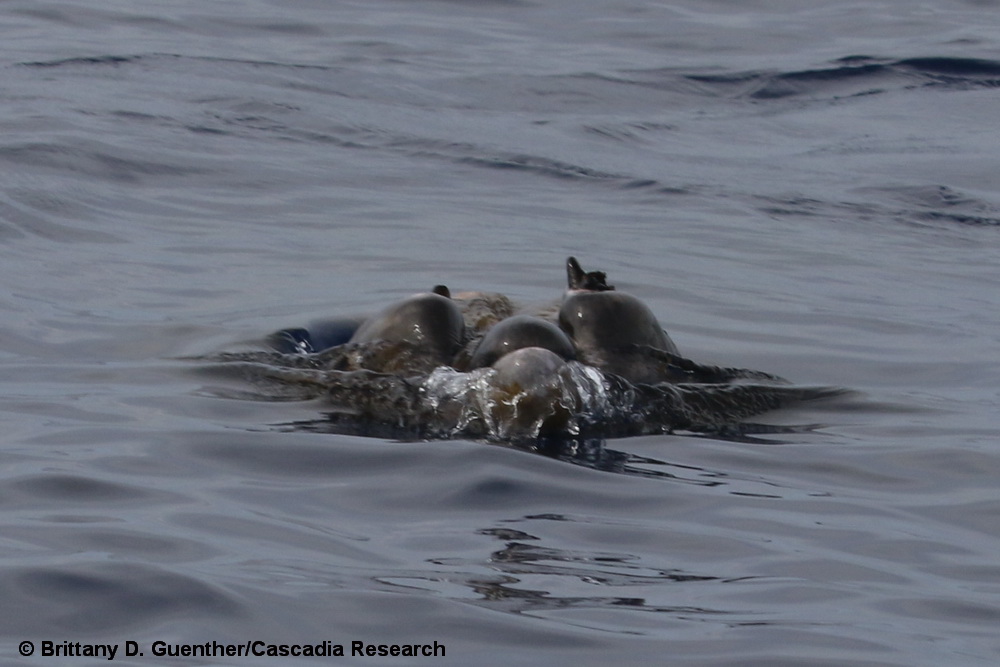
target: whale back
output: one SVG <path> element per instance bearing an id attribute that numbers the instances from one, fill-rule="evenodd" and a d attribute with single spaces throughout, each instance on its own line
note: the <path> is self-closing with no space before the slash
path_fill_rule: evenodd
<path id="1" fill-rule="evenodd" d="M 678 354 L 678 350 L 649 307 L 636 297 L 615 290 L 614 286 L 608 284 L 604 271 L 584 272 L 574 256 L 567 259 L 567 274 L 568 290 L 558 313 L 559 326 L 573 341 L 581 361 L 635 382 L 656 382 L 669 377 L 661 370 L 662 364 L 654 363 L 646 351 L 650 348 L 674 355 Z"/>
<path id="2" fill-rule="evenodd" d="M 447 365 L 464 340 L 464 320 L 460 309 L 449 297 L 442 294 L 439 287 L 435 292 L 418 294 L 390 305 L 381 312 L 365 321 L 348 341 L 356 345 L 379 341 L 410 344 L 431 354 L 437 362 Z"/>
<path id="3" fill-rule="evenodd" d="M 518 315 L 503 320 L 491 328 L 483 338 L 473 354 L 469 364 L 470 369 L 490 366 L 506 355 L 516 350 L 531 347 L 546 349 L 567 360 L 575 359 L 576 353 L 573 344 L 565 333 L 550 322 L 537 317 L 526 315 Z"/>
<path id="4" fill-rule="evenodd" d="M 568 293 L 559 311 L 559 325 L 572 339 L 578 348 L 585 350 L 604 350 L 609 351 L 634 345 L 642 345 L 652 347 L 676 354 L 676 347 L 659 323 L 656 317 L 646 304 L 632 295 L 615 291 L 591 292 L 582 291 Z"/>

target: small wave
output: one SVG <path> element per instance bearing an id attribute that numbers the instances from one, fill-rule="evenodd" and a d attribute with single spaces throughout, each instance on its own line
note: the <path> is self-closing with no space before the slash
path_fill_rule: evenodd
<path id="1" fill-rule="evenodd" d="M 238 95 L 231 98 L 214 98 L 194 101 L 198 108 L 206 106 L 208 111 L 192 117 L 172 117 L 119 109 L 103 110 L 128 123 L 152 123 L 201 135 L 248 137 L 330 145 L 338 148 L 387 152 L 424 161 L 440 161 L 486 169 L 509 171 L 547 178 L 592 183 L 625 190 L 643 190 L 673 194 L 683 191 L 642 174 L 618 172 L 529 152 L 507 151 L 473 141 L 463 141 L 412 133 L 411 126 L 382 127 L 365 118 L 331 123 L 328 118 L 313 118 L 291 103 L 248 101 Z M 184 75 L 209 79 L 244 80 L 250 85 L 265 85 L 272 88 L 316 91 L 366 103 L 372 99 L 384 100 L 393 106 L 423 106 L 439 95 L 428 90 L 399 98 L 399 87 L 357 75 L 338 67 L 260 60 L 193 56 L 165 53 L 140 53 L 104 55 L 18 63 L 22 68 L 65 69 L 68 76 L 92 77 L 94 68 L 136 68 L 131 76 Z M 115 155 L 104 148 L 35 144 L 4 147 L 0 152 L 0 159 L 35 165 L 89 171 L 116 180 L 131 180 L 146 174 L 175 174 L 171 165 Z M 657 124 L 634 122 L 625 131 L 635 137 L 661 128 Z M 611 135 L 619 131 L 609 127 L 588 130 Z"/>
<path id="2" fill-rule="evenodd" d="M 34 503 L 40 499 L 57 504 L 69 501 L 78 504 L 86 504 L 90 506 L 111 505 L 124 502 L 137 506 L 160 501 L 169 496 L 161 492 L 153 492 L 138 487 L 98 480 L 81 476 L 64 474 L 46 474 L 10 479 L 4 483 L 5 496 L 12 499 L 29 499 Z"/>
<path id="3" fill-rule="evenodd" d="M 766 100 L 833 92 L 830 88 L 837 86 L 836 93 L 844 96 L 843 86 L 845 82 L 858 86 L 857 90 L 846 91 L 846 94 L 858 95 L 873 92 L 876 80 L 890 71 L 886 66 L 878 64 L 841 64 L 830 68 L 813 69 L 785 72 L 745 72 L 725 74 L 685 75 L 689 79 L 704 85 L 706 89 L 736 97 L 745 97 L 757 100 Z"/>
<path id="4" fill-rule="evenodd" d="M 857 194 L 875 196 L 869 201 L 832 201 L 803 197 L 780 197 L 758 196 L 753 198 L 758 210 L 770 216 L 781 217 L 818 217 L 837 218 L 846 212 L 851 218 L 863 217 L 867 219 L 873 218 L 896 222 L 900 221 L 939 224 L 950 224 L 980 227 L 1000 227 L 1000 206 L 991 203 L 948 186 L 940 185 L 866 188 L 857 189 Z"/>
<path id="5" fill-rule="evenodd" d="M 470 156 L 458 158 L 458 163 L 501 169 L 521 170 L 564 179 L 583 179 L 625 181 L 632 180 L 627 177 L 572 164 L 537 156 L 525 155 L 497 155 L 493 156 Z"/>
<path id="6" fill-rule="evenodd" d="M 183 176 L 204 174 L 206 170 L 190 166 L 183 166 L 121 154 L 119 150 L 108 145 L 81 144 L 77 145 L 51 143 L 32 142 L 13 145 L 0 146 L 0 160 L 18 165 L 26 165 L 78 172 L 119 182 L 135 182 L 142 176 Z"/>
<path id="7" fill-rule="evenodd" d="M 942 222 L 973 226 L 982 226 L 993 227 L 1000 226 L 1000 218 L 979 216 L 975 215 L 959 214 L 933 211 L 918 213 L 915 217 L 930 222 Z"/>
<path id="8" fill-rule="evenodd" d="M 905 208 L 894 210 L 893 215 L 897 218 L 930 222 L 992 227 L 1000 226 L 1000 206 L 980 199 L 970 194 L 948 186 L 913 186 L 870 189 L 875 191 L 882 197 L 888 197 L 900 202 Z"/>
<path id="9" fill-rule="evenodd" d="M 432 139 L 384 133 L 385 137 L 369 131 L 370 138 L 375 142 L 412 157 L 446 160 L 458 164 L 497 170 L 518 172 L 569 181 L 600 183 L 624 190 L 650 189 L 669 194 L 682 194 L 687 192 L 681 188 L 668 186 L 656 180 L 625 173 L 612 172 L 532 154 L 499 152 L 474 143 L 462 142 L 448 142 Z M 371 144 L 365 147 L 376 147 Z"/>
<path id="10" fill-rule="evenodd" d="M 176 617 L 241 617 L 243 611 L 240 604 L 234 597 L 197 579 L 152 566 L 134 563 L 119 562 L 115 563 L 86 563 L 44 567 L 26 567 L 6 570 L 0 582 L 6 604 L 23 612 L 6 618 L 5 632 L 26 635 L 37 630 L 40 624 L 55 634 L 103 633 L 138 627 Z M 101 614 L 93 613 L 94 608 L 101 608 Z"/>
<path id="11" fill-rule="evenodd" d="M 677 129 L 675 125 L 652 122 L 627 122 L 619 124 L 605 124 L 583 125 L 584 131 L 604 138 L 627 143 L 645 143 L 647 135 L 666 131 L 671 132 Z"/>
<path id="12" fill-rule="evenodd" d="M 0 240 L 13 239 L 21 239 L 27 236 L 33 236 L 49 240 L 65 242 L 124 243 L 124 238 L 106 232 L 83 228 L 80 219 L 87 216 L 80 213 L 81 204 L 77 201 L 65 200 L 59 195 L 26 191 L 8 191 L 6 197 L 0 196 Z M 73 219 L 72 223 L 63 224 L 52 219 L 56 214 L 68 219 Z"/>
<path id="13" fill-rule="evenodd" d="M 774 100 L 795 97 L 815 97 L 822 98 L 869 95 L 896 89 L 930 86 L 960 89 L 977 88 L 992 88 L 1000 86 L 1000 62 L 991 60 L 947 57 L 920 57 L 897 60 L 883 59 L 866 56 L 848 56 L 833 61 L 829 66 L 787 71 L 753 71 L 699 74 L 682 74 L 686 79 L 700 84 L 706 94 L 721 95 L 759 100 Z"/>
<path id="14" fill-rule="evenodd" d="M 17 63 L 22 66 L 29 67 L 50 68 L 83 65 L 90 66 L 94 65 L 99 66 L 103 66 L 108 65 L 115 66 L 123 64 L 137 62 L 144 57 L 140 55 L 120 56 L 122 55 L 104 55 L 102 56 L 74 57 L 47 61 L 32 61 Z"/>
<path id="15" fill-rule="evenodd" d="M 65 58 L 45 61 L 25 61 L 16 63 L 17 66 L 33 68 L 69 68 L 81 66 L 88 67 L 116 67 L 124 65 L 152 64 L 158 61 L 185 61 L 225 63 L 249 66 L 253 68 L 269 67 L 274 68 L 329 70 L 334 69 L 328 66 L 241 58 L 226 58 L 214 56 L 185 55 L 173 53 L 156 52 L 123 55 L 113 54 Z"/>
<path id="16" fill-rule="evenodd" d="M 937 76 L 954 77 L 967 80 L 972 79 L 978 80 L 991 87 L 996 86 L 1000 80 L 1000 62 L 983 59 L 948 57 L 920 57 L 901 60 L 896 63 L 897 67 L 910 68 L 927 76 Z"/>

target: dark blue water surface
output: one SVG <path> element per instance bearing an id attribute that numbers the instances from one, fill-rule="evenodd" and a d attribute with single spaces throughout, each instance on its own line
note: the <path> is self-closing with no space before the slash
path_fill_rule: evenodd
<path id="1" fill-rule="evenodd" d="M 994 665 L 1000 653 L 1000 131 L 1000 15 L 996 2 L 948 0 L 679 2 L 436 1 L 50 2 L 14 0 L 0 4 L 0 511 L 0 654 L 5 664 L 98 664 L 86 658 L 43 659 L 42 641 L 120 644 L 116 664 L 251 664 L 244 658 L 156 658 L 152 643 L 295 644 L 444 644 L 446 658 L 261 658 L 260 664 L 363 664 Z M 433 284 L 505 292 L 523 304 L 546 304 L 562 294 L 565 256 L 574 255 L 650 305 L 685 355 L 701 362 L 763 369 L 802 384 L 849 387 L 854 396 L 761 416 L 765 424 L 805 427 L 742 441 L 674 434 L 607 441 L 622 463 L 614 473 L 497 445 L 468 441 L 407 442 L 299 431 L 286 425 L 320 417 L 323 401 L 240 401 L 240 378 L 213 378 L 190 360 L 317 317 L 363 313 Z M 37 646 L 32 658 L 18 657 L 25 639 Z M 145 656 L 122 657 L 129 639 Z"/>

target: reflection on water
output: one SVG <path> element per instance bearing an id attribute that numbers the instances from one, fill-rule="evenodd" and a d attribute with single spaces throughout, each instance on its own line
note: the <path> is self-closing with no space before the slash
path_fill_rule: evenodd
<path id="1" fill-rule="evenodd" d="M 694 477 L 682 470 L 687 467 L 648 456 L 640 456 L 627 452 L 628 440 L 613 440 L 614 447 L 609 447 L 607 438 L 591 437 L 545 436 L 526 441 L 520 440 L 503 443 L 495 443 L 601 471 L 653 478 L 660 478 L 710 486 L 723 483 L 707 479 L 715 474 L 693 467 Z M 799 435 L 811 433 L 823 428 L 822 424 L 796 425 L 775 425 L 747 423 L 728 425 L 710 433 L 700 433 L 677 431 L 677 435 L 758 445 L 782 445 L 785 440 L 762 437 L 769 435 Z M 359 423 L 352 419 L 343 419 L 341 413 L 328 413 L 325 417 L 274 425 L 274 429 L 279 431 L 342 434 L 399 440 L 400 430 L 392 425 L 381 426 L 369 422 Z M 401 438 L 402 441 L 420 442 L 418 439 Z"/>
<path id="2" fill-rule="evenodd" d="M 474 604 L 506 613 L 529 614 L 546 610 L 571 609 L 593 609 L 623 607 L 646 612 L 660 612 L 674 615 L 725 614 L 725 611 L 650 604 L 642 597 L 608 594 L 619 588 L 638 587 L 657 587 L 670 584 L 721 581 L 718 577 L 689 573 L 676 569 L 655 569 L 644 565 L 639 557 L 621 553 L 573 551 L 526 543 L 543 539 L 518 530 L 507 528 L 491 528 L 475 531 L 481 535 L 491 536 L 503 542 L 503 548 L 491 552 L 485 562 L 465 561 L 453 558 L 428 560 L 433 564 L 449 568 L 448 573 L 440 572 L 432 576 L 395 576 L 390 579 L 379 578 L 383 583 L 412 588 L 438 588 L 432 583 L 444 580 L 472 591 L 477 597 L 470 599 L 463 595 L 456 598 Z M 596 588 L 592 596 L 568 596 L 564 594 L 563 578 L 571 582 L 568 587 L 577 591 L 576 583 Z M 460 574 L 453 570 L 484 566 L 495 574 L 486 577 Z M 549 516 L 529 516 L 512 521 L 573 521 L 569 517 L 553 515 Z M 536 589 L 531 586 L 544 581 L 551 582 L 547 589 Z"/>

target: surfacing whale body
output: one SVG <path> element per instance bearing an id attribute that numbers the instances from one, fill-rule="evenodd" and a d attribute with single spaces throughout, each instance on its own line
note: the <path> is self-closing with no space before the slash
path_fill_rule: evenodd
<path id="1" fill-rule="evenodd" d="M 527 315 L 516 315 L 499 322 L 486 332 L 478 344 L 469 362 L 469 368 L 477 368 L 491 366 L 506 355 L 519 349 L 534 347 L 545 349 L 566 360 L 576 359 L 576 352 L 573 343 L 566 334 L 552 323 L 535 316 Z"/>
<path id="2" fill-rule="evenodd" d="M 568 290 L 558 313 L 559 326 L 572 338 L 582 361 L 633 382 L 652 382 L 683 379 L 664 372 L 658 365 L 650 363 L 644 350 L 655 349 L 671 355 L 678 355 L 678 350 L 647 305 L 632 295 L 615 291 L 614 287 L 607 284 L 603 272 L 584 273 L 575 257 L 567 259 Z"/>
<path id="3" fill-rule="evenodd" d="M 405 438 L 441 438 L 468 437 L 502 442 L 531 443 L 550 438 L 610 438 L 684 430 L 710 432 L 725 429 L 748 417 L 798 401 L 831 396 L 840 390 L 794 387 L 777 377 L 758 371 L 702 365 L 682 357 L 648 306 L 636 297 L 614 290 L 603 272 L 584 272 L 574 257 L 567 259 L 567 290 L 553 321 L 537 314 L 518 313 L 503 294 L 467 293 L 455 297 L 444 286 L 402 300 L 359 322 L 347 319 L 342 327 L 327 324 L 338 336 L 314 335 L 308 329 L 287 329 L 268 338 L 275 350 L 224 354 L 215 358 L 222 368 L 235 369 L 256 385 L 259 399 L 325 399 L 327 430 Z M 337 341 L 325 349 L 313 349 L 323 339 Z"/>
<path id="4" fill-rule="evenodd" d="M 433 292 L 417 294 L 387 307 L 379 314 L 363 322 L 347 344 L 360 345 L 376 343 L 406 345 L 425 356 L 427 361 L 436 365 L 449 364 L 465 338 L 465 326 L 461 310 L 451 299 L 449 291 L 445 286 L 436 286 Z"/>

